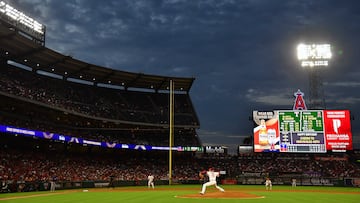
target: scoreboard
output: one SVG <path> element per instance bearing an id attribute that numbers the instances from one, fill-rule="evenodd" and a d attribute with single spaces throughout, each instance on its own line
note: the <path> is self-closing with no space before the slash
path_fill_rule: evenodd
<path id="1" fill-rule="evenodd" d="M 327 151 L 340 152 L 345 152 L 348 150 L 352 150 L 352 137 L 350 121 L 350 112 L 347 110 L 278 110 L 270 112 L 264 112 L 254 111 L 253 116 L 254 120 L 257 125 L 254 129 L 254 152 L 282 152 L 305 153 L 326 153 Z"/>
<path id="2" fill-rule="evenodd" d="M 323 116 L 323 111 L 279 111 L 278 113 L 280 134 L 280 138 L 279 142 L 280 146 L 280 151 L 287 152 L 305 152 L 326 153 L 326 146 L 324 137 Z"/>

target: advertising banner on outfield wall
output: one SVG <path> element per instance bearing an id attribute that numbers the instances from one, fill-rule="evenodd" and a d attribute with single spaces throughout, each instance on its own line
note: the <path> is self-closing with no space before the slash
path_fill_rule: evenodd
<path id="1" fill-rule="evenodd" d="M 218 146 L 205 146 L 204 149 L 204 153 L 208 153 L 215 154 L 213 153 L 222 154 L 227 154 L 227 149 L 226 147 Z"/>

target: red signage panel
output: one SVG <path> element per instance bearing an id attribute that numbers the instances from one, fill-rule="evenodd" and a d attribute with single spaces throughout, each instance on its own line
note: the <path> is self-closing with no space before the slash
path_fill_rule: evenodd
<path id="1" fill-rule="evenodd" d="M 324 110 L 324 116 L 325 134 L 327 151 L 328 150 L 335 152 L 344 152 L 348 150 L 352 150 L 352 138 L 350 118 L 350 114 L 349 110 Z"/>

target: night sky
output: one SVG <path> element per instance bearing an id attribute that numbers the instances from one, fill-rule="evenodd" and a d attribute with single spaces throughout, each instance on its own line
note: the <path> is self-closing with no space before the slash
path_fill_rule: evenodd
<path id="1" fill-rule="evenodd" d="M 197 133 L 204 144 L 229 146 L 232 150 L 252 133 L 253 123 L 249 119 L 253 110 L 291 109 L 295 100 L 294 93 L 299 89 L 305 93 L 304 99 L 308 102 L 309 88 L 309 78 L 307 70 L 301 66 L 296 56 L 296 46 L 300 43 L 329 43 L 332 47 L 333 56 L 328 67 L 321 67 L 325 103 L 327 109 L 350 109 L 352 116 L 352 127 L 355 145 L 360 149 L 360 69 L 357 61 L 360 57 L 360 1 L 354 0 L 341 1 L 337 0 L 216 0 L 197 1 L 192 0 L 10 0 L 7 3 L 35 19 L 46 26 L 46 47 L 61 53 L 86 62 L 110 68 L 137 73 L 153 74 L 162 76 L 195 77 L 190 96 L 200 120 L 201 127 Z"/>

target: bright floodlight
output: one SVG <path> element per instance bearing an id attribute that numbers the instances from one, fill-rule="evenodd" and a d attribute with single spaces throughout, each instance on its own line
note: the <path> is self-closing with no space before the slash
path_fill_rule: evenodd
<path id="1" fill-rule="evenodd" d="M 42 35 L 46 34 L 45 33 L 45 26 L 41 24 L 32 18 L 19 11 L 11 6 L 7 4 L 3 1 L 0 1 L 0 15 L 4 15 L 3 14 L 9 18 L 9 19 L 15 21 L 17 25 L 18 24 L 25 26 L 30 29 Z"/>
<path id="2" fill-rule="evenodd" d="M 328 66 L 328 62 L 331 57 L 332 57 L 331 48 L 330 44 L 310 44 L 312 45 L 306 44 L 299 44 L 297 47 L 297 56 L 298 58 L 301 62 L 301 66 L 305 67 L 310 66 L 310 67 L 317 66 Z"/>

